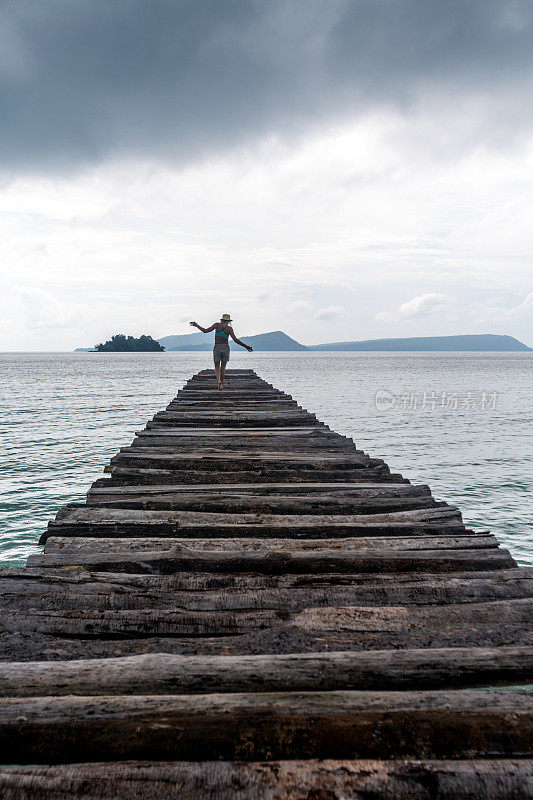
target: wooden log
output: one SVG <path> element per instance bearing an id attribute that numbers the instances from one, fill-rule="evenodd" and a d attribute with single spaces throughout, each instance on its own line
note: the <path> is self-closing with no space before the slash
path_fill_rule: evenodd
<path id="1" fill-rule="evenodd" d="M 129 695 L 198 694 L 217 692 L 309 691 L 397 689 L 461 688 L 531 682 L 533 675 L 533 646 L 515 646 L 494 648 L 447 648 L 420 650 L 381 650 L 370 652 L 338 652 L 248 656 L 184 656 L 159 653 L 129 657 L 52 662 L 0 662 L 0 697 Z"/>
<path id="2" fill-rule="evenodd" d="M 35 698 L 5 698 L 0 701 L 0 745 L 6 763 L 62 763 L 108 759 L 233 759 L 248 761 L 294 758 L 459 758 L 466 750 L 470 758 L 525 756 L 533 752 L 533 709 L 531 692 L 516 690 L 466 690 L 453 691 L 387 692 L 352 691 L 283 693 Z"/>
<path id="3" fill-rule="evenodd" d="M 0 769 L 0 792 L 5 800 L 42 800 L 46 798 L 82 797 L 86 800 L 121 800 L 134 797 L 146 800 L 234 800 L 237 796 L 252 800 L 343 800 L 349 798 L 363 798 L 385 800 L 427 800 L 431 798 L 462 800 L 530 800 L 530 786 L 533 773 L 533 764 L 526 759 L 456 760 L 387 760 L 310 760 L 255 762 L 218 761 L 182 762 L 145 762 L 137 761 L 88 763 L 64 766 Z"/>
<path id="4" fill-rule="evenodd" d="M 202 451 L 182 453 L 178 452 L 167 452 L 163 448 L 149 447 L 141 448 L 123 447 L 116 456 L 111 459 L 111 464 L 158 466 L 187 469 L 210 470 L 219 468 L 223 465 L 233 471 L 251 469 L 265 465 L 297 468 L 301 467 L 314 470 L 343 470 L 361 467 L 373 467 L 385 465 L 382 459 L 373 459 L 360 452 L 350 453 L 322 452 L 309 454 L 266 451 L 264 452 L 232 451 L 229 457 L 227 452 L 207 453 Z"/>
<path id="5" fill-rule="evenodd" d="M 257 468 L 235 471 L 228 469 L 213 471 L 207 474 L 205 470 L 179 470 L 143 467 L 129 467 L 113 465 L 103 470 L 111 473 L 112 482 L 117 485 L 132 485 L 152 483 L 186 484 L 190 485 L 205 484 L 207 479 L 211 484 L 260 483 L 277 483 L 283 481 L 299 485 L 318 481 L 329 482 L 335 481 L 342 483 L 349 481 L 354 484 L 359 482 L 378 481 L 398 483 L 405 481 L 400 474 L 391 474 L 386 466 L 371 468 L 360 468 L 352 470 L 317 470 L 297 469 L 263 466 Z"/>
<path id="6" fill-rule="evenodd" d="M 303 409 L 293 401 L 275 401 L 269 400 L 254 401 L 250 400 L 234 401 L 232 400 L 224 402 L 199 400 L 181 400 L 169 404 L 163 413 L 175 412 L 180 413 L 190 413 L 195 414 L 227 412 L 232 414 L 245 415 L 249 413 L 254 413 L 263 412 L 268 413 L 272 412 L 276 413 L 286 411 L 297 411 L 306 413 L 306 409 Z"/>
<path id="7" fill-rule="evenodd" d="M 413 493 L 412 497 L 378 497 L 374 496 L 353 498 L 329 496 L 310 496 L 301 497 L 234 495 L 219 496 L 199 493 L 168 494 L 123 496 L 119 494 L 100 496 L 88 493 L 87 506 L 97 507 L 163 510 L 187 510 L 204 512 L 307 515 L 315 513 L 321 515 L 369 514 L 441 507 L 431 496 Z"/>
<path id="8" fill-rule="evenodd" d="M 211 399 L 196 397 L 181 397 L 170 402 L 166 407 L 166 411 L 200 410 L 235 410 L 242 411 L 243 409 L 258 410 L 302 409 L 294 400 L 287 398 L 273 398 L 269 396 L 262 396 L 259 398 L 254 398 L 246 397 L 236 398 L 232 396 L 227 398 L 215 396 Z"/>
<path id="9" fill-rule="evenodd" d="M 229 427 L 278 427 L 298 425 L 315 425 L 315 419 L 313 415 L 296 411 L 287 411 L 285 412 L 273 412 L 269 414 L 265 412 L 247 412 L 240 415 L 236 413 L 195 412 L 162 412 L 154 416 L 153 420 L 161 426 L 165 425 L 170 426 L 174 425 L 198 427 L 199 425 Z"/>
<path id="10" fill-rule="evenodd" d="M 166 485 L 123 487 L 110 486 L 106 489 L 97 488 L 89 490 L 88 494 L 94 501 L 112 499 L 145 498 L 156 499 L 161 496 L 192 499 L 200 497 L 204 500 L 225 498 L 232 499 L 244 498 L 248 500 L 311 502 L 325 500 L 334 500 L 342 502 L 353 500 L 371 500 L 378 499 L 389 500 L 411 498 L 432 498 L 428 487 L 409 484 L 387 484 L 379 483 L 372 485 L 360 483 L 356 485 L 333 485 L 329 488 L 317 488 L 313 491 L 303 485 L 275 488 L 268 484 L 255 490 L 253 485 L 236 486 L 228 485 L 223 486 L 206 484 L 202 486 L 195 486 L 193 490 L 184 485 L 170 486 Z"/>
<path id="11" fill-rule="evenodd" d="M 134 610 L 88 611 L 38 609 L 22 614 L 12 613 L 0 621 L 0 634 L 12 632 L 21 635 L 45 634 L 49 637 L 104 638 L 138 637 L 143 639 L 160 636 L 187 637 L 211 637 L 249 635 L 256 632 L 279 631 L 289 638 L 294 637 L 297 642 L 300 631 L 313 637 L 330 632 L 344 638 L 345 646 L 349 643 L 351 634 L 372 633 L 376 643 L 382 634 L 395 637 L 421 635 L 436 631 L 440 634 L 447 630 L 475 628 L 492 628 L 507 624 L 521 626 L 525 634 L 532 638 L 533 598 L 516 600 L 439 606 L 335 607 L 306 608 L 301 611 L 280 613 L 276 609 L 245 611 L 198 611 L 138 609 Z"/>
<path id="12" fill-rule="evenodd" d="M 351 483 L 346 482 L 300 483 L 291 483 L 213 484 L 209 483 L 196 485 L 193 490 L 187 485 L 180 484 L 170 485 L 166 484 L 128 485 L 119 487 L 107 480 L 106 485 L 89 489 L 88 495 L 101 496 L 120 494 L 125 497 L 146 494 L 154 496 L 158 494 L 204 493 L 226 496 L 233 493 L 244 494 L 251 494 L 255 496 L 268 495 L 302 496 L 318 494 L 353 497 L 368 495 L 377 496 L 381 495 L 398 496 L 430 493 L 429 487 L 422 485 L 412 485 L 407 480 L 402 483 L 365 482 Z"/>
<path id="13" fill-rule="evenodd" d="M 414 530 L 424 531 L 434 529 L 446 534 L 445 528 L 453 527 L 453 533 L 464 530 L 458 510 L 453 506 L 370 515 L 288 515 L 221 514 L 189 511 L 165 511 L 87 507 L 73 504 L 62 508 L 41 537 L 40 544 L 44 544 L 49 535 L 90 536 L 140 536 L 145 537 L 150 535 L 183 537 L 189 535 L 227 538 L 234 536 L 254 536 L 308 538 L 311 529 L 315 538 L 330 538 L 341 536 L 402 534 L 407 535 Z"/>
<path id="14" fill-rule="evenodd" d="M 45 547 L 44 553 L 91 552 L 101 553 L 108 552 L 118 553 L 157 550 L 170 550 L 176 546 L 184 546 L 196 550 L 225 551 L 239 549 L 249 551 L 268 550 L 281 551 L 285 550 L 308 551 L 335 550 L 354 551 L 373 549 L 381 549 L 385 552 L 436 549 L 443 550 L 498 548 L 499 544 L 496 538 L 490 533 L 476 535 L 472 534 L 449 536 L 377 537 L 350 537 L 339 539 L 268 539 L 246 538 L 236 539 L 190 538 L 174 538 L 162 539 L 155 537 L 144 538 L 48 537 Z"/>
<path id="15" fill-rule="evenodd" d="M 250 426 L 257 421 L 268 424 L 272 424 L 271 420 L 278 419 L 301 423 L 312 424 L 312 420 L 316 419 L 314 415 L 300 408 L 288 409 L 250 410 L 241 412 L 237 409 L 220 410 L 174 411 L 169 412 L 163 411 L 154 414 L 154 420 L 177 420 L 192 421 L 196 416 L 200 422 L 211 418 L 215 421 L 226 419 L 230 420 L 234 419 L 242 421 L 248 418 Z"/>
<path id="16" fill-rule="evenodd" d="M 12 568 L 0 570 L 0 607 L 5 612 L 45 608 L 89 610 L 165 608 L 195 610 L 283 609 L 287 611 L 300 611 L 309 607 L 372 606 L 403 605 L 414 606 L 471 603 L 533 597 L 533 568 L 521 568 L 483 572 L 367 574 L 305 576 L 293 575 L 278 576 L 181 573 L 174 575 L 142 575 L 87 572 L 83 570 Z"/>
<path id="17" fill-rule="evenodd" d="M 504 626 L 471 624 L 437 630 L 393 631 L 339 631 L 321 630 L 314 633 L 301 629 L 277 627 L 252 630 L 242 633 L 225 633 L 218 635 L 200 635 L 192 629 L 189 633 L 168 632 L 159 634 L 147 632 L 143 634 L 130 629 L 114 630 L 105 635 L 101 633 L 95 636 L 83 632 L 73 635 L 30 630 L 29 626 L 25 631 L 7 631 L 0 636 L 0 660 L 19 661 L 55 660 L 117 657 L 151 653 L 165 653 L 187 655 L 233 655 L 237 656 L 350 650 L 359 651 L 470 647 L 496 647 L 516 645 L 533 645 L 533 635 L 524 623 L 508 623 Z"/>
<path id="18" fill-rule="evenodd" d="M 292 396 L 278 390 L 268 389 L 260 386 L 254 387 L 241 387 L 233 386 L 230 392 L 225 392 L 221 393 L 216 386 L 202 388 L 197 386 L 188 386 L 178 391 L 174 401 L 191 398 L 204 399 L 210 399 L 215 401 L 227 399 L 266 399 L 293 400 Z"/>
<path id="19" fill-rule="evenodd" d="M 173 426 L 174 427 L 160 426 L 153 422 L 148 422 L 144 429 L 136 431 L 137 436 L 148 437 L 158 437 L 176 440 L 184 438 L 190 438 L 199 441 L 203 439 L 246 441 L 250 438 L 263 443 L 282 441 L 289 439 L 295 441 L 306 440 L 326 442 L 333 441 L 354 441 L 350 438 L 342 436 L 324 427 L 316 426 L 290 426 L 274 428 L 262 427 L 242 428 L 198 427 L 200 428 Z"/>
<path id="20" fill-rule="evenodd" d="M 336 438 L 352 440 L 334 432 L 325 426 L 288 426 L 280 428 L 272 427 L 238 428 L 236 429 L 204 426 L 196 428 L 189 426 L 182 427 L 174 426 L 170 428 L 164 426 L 160 427 L 151 420 L 143 431 L 137 431 L 137 435 L 148 436 L 152 435 L 159 436 L 165 436 L 173 438 L 181 437 L 193 437 L 198 440 L 204 437 L 215 437 L 219 439 L 227 438 L 239 440 L 243 438 L 252 437 L 258 440 L 268 437 L 279 439 L 294 437 L 301 437 L 328 440 L 332 438 Z"/>
<path id="21" fill-rule="evenodd" d="M 242 550 L 222 551 L 193 550 L 178 544 L 173 549 L 128 553 L 67 552 L 28 556 L 27 564 L 36 568 L 81 567 L 95 571 L 172 574 L 183 571 L 191 571 L 224 573 L 255 572 L 268 575 L 375 572 L 381 569 L 388 572 L 422 571 L 445 572 L 464 570 L 491 570 L 508 568 L 517 565 L 508 550 L 498 548 L 455 550 L 388 551 L 381 549 L 344 551 L 340 550 L 304 551 L 299 550 L 255 551 Z"/>
<path id="22" fill-rule="evenodd" d="M 134 449 L 140 449 L 180 455 L 192 452 L 201 453 L 208 457 L 212 454 L 225 455 L 229 463 L 231 459 L 229 455 L 234 448 L 247 453 L 251 456 L 268 452 L 268 448 L 262 443 L 249 439 L 242 442 L 209 440 L 204 439 L 199 441 L 194 437 L 187 440 L 173 441 L 156 438 L 149 440 L 139 437 L 135 437 L 129 446 Z M 360 453 L 353 443 L 343 442 L 326 447 L 322 444 L 311 441 L 307 442 L 303 440 L 296 442 L 286 440 L 276 444 L 275 450 L 289 456 L 293 455 L 316 456 L 320 458 L 324 455 L 342 456 L 343 454 L 356 455 Z"/>
<path id="23" fill-rule="evenodd" d="M 354 443 L 347 440 L 321 442 L 315 438 L 305 439 L 301 437 L 297 440 L 286 437 L 276 438 L 275 442 L 265 441 L 259 441 L 257 437 L 241 437 L 240 440 L 226 437 L 222 440 L 216 437 L 202 437 L 192 436 L 188 438 L 181 436 L 175 439 L 170 436 L 159 436 L 151 429 L 150 437 L 138 436 L 134 439 L 131 446 L 148 448 L 169 449 L 175 452 L 186 451 L 192 451 L 197 452 L 206 450 L 217 452 L 225 452 L 226 456 L 234 448 L 243 451 L 263 451 L 274 444 L 276 452 L 301 453 L 315 453 L 320 454 L 325 451 L 341 454 L 345 452 L 358 453 Z M 225 431 L 238 429 L 220 429 Z M 273 439 L 270 434 L 268 439 Z M 167 429 L 170 433 L 172 429 Z"/>
<path id="24" fill-rule="evenodd" d="M 217 452 L 223 449 L 228 460 L 228 452 L 235 453 L 237 458 L 241 455 L 248 458 L 255 455 L 266 456 L 281 454 L 284 459 L 301 456 L 308 459 L 313 457 L 317 459 L 326 458 L 357 455 L 368 458 L 367 454 L 357 449 L 352 441 L 348 440 L 335 441 L 332 437 L 320 442 L 318 438 L 300 439 L 296 440 L 288 437 L 270 438 L 266 441 L 262 441 L 257 437 L 226 437 L 222 440 L 216 437 L 200 437 L 192 436 L 188 438 L 180 437 L 173 439 L 171 435 L 160 436 L 158 431 L 150 430 L 150 438 L 136 437 L 128 447 L 121 448 L 119 452 L 129 452 L 132 447 L 142 447 L 158 453 L 165 452 L 179 452 L 183 450 L 208 456 L 210 450 Z M 240 429 L 220 428 L 225 431 L 239 430 Z M 171 434 L 172 429 L 163 429 Z"/>

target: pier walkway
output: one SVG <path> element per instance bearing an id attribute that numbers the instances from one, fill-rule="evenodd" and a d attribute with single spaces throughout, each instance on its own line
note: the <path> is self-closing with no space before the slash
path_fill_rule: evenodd
<path id="1" fill-rule="evenodd" d="M 521 568 L 490 532 L 467 529 L 457 508 L 435 499 L 427 485 L 415 485 L 329 428 L 250 370 L 228 370 L 224 392 L 218 392 L 213 371 L 205 370 L 191 378 L 173 401 L 122 449 L 88 492 L 86 503 L 64 506 L 43 535 L 44 554 L 29 556 L 26 568 L 0 570 L 0 750 L 5 768 L 0 769 L 1 798 L 173 798 L 231 800 L 448 799 L 516 800 L 531 796 L 533 734 L 532 693 L 520 686 L 533 682 L 533 569 Z"/>

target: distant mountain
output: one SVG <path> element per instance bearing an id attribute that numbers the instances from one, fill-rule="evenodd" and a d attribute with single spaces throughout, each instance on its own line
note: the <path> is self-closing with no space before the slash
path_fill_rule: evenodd
<path id="1" fill-rule="evenodd" d="M 275 331 L 257 335 L 244 337 L 239 337 L 242 341 L 251 346 L 258 351 L 303 351 L 308 350 L 306 346 L 301 344 L 281 331 Z"/>
<path id="2" fill-rule="evenodd" d="M 208 344 L 207 335 L 200 332 L 180 335 L 171 335 L 163 337 L 157 340 L 162 345 L 168 350 L 195 349 L 201 349 L 199 350 L 209 349 L 209 346 L 197 348 L 193 345 L 204 345 Z"/>
<path id="3" fill-rule="evenodd" d="M 307 348 L 281 331 L 276 331 L 256 335 L 239 337 L 242 341 L 251 346 L 257 351 L 305 351 Z M 214 333 L 210 332 L 209 334 L 197 333 L 182 335 L 172 335 L 163 337 L 158 340 L 167 350 L 176 351 L 207 351 L 213 349 Z"/>
<path id="4" fill-rule="evenodd" d="M 481 352 L 491 351 L 508 352 L 532 351 L 532 349 L 513 337 L 505 335 L 495 335 L 491 334 L 377 339 L 369 340 L 328 343 L 306 346 L 298 342 L 281 331 L 275 331 L 251 336 L 241 337 L 242 341 L 250 345 L 257 351 L 415 351 L 442 352 L 446 351 Z M 214 333 L 204 334 L 200 332 L 191 334 L 171 335 L 160 338 L 158 342 L 170 351 L 210 351 L 213 346 Z M 78 352 L 92 350 L 92 348 L 76 348 Z"/>
<path id="5" fill-rule="evenodd" d="M 484 335 L 468 335 L 396 338 L 328 343 L 308 346 L 307 349 L 313 351 L 457 351 L 470 352 L 497 351 L 501 352 L 528 351 L 532 349 L 513 337 L 505 335 L 482 334 Z"/>

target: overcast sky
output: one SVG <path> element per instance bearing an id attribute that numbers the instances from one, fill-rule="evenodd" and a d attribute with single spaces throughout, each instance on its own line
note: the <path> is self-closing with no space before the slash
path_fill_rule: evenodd
<path id="1" fill-rule="evenodd" d="M 229 311 L 238 335 L 281 329 L 304 343 L 396 336 L 507 332 L 533 345 L 533 294 L 531 284 L 533 244 L 533 2 L 527 0 L 19 0 L 0 0 L 0 350 L 67 350 L 101 341 L 116 333 L 163 335 L 193 332 L 186 323 L 193 318 L 206 325 Z"/>

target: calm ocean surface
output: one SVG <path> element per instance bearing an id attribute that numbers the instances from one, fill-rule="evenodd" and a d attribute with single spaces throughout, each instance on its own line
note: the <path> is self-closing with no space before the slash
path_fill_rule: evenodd
<path id="1" fill-rule="evenodd" d="M 429 483 L 435 497 L 459 505 L 466 523 L 479 529 L 491 529 L 521 565 L 533 565 L 533 527 L 529 502 L 532 479 L 531 416 L 531 385 L 533 353 L 501 354 L 353 353 L 244 353 L 233 349 L 230 367 L 252 367 L 265 379 L 284 390 L 338 432 L 354 438 L 358 446 L 387 463 L 414 483 Z M 40 550 L 36 543 L 42 530 L 63 503 L 84 501 L 84 494 L 119 447 L 130 443 L 134 434 L 153 414 L 163 408 L 193 372 L 211 365 L 209 353 L 119 354 L 70 353 L 0 354 L 2 380 L 0 418 L 2 457 L 0 512 L 0 566 L 22 565 L 29 554 Z"/>

